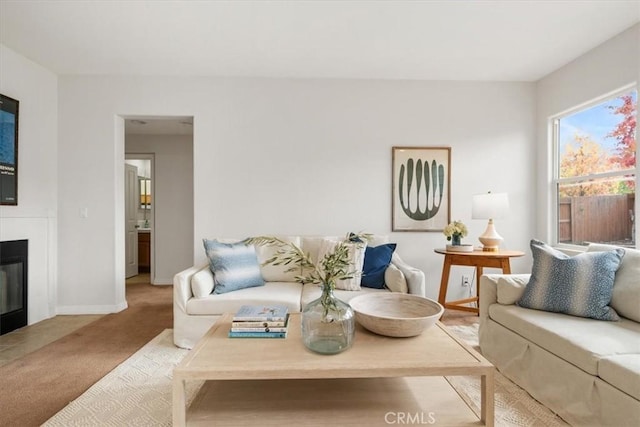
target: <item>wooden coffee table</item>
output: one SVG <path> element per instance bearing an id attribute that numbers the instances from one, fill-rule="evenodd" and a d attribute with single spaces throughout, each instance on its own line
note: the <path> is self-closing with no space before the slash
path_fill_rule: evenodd
<path id="1" fill-rule="evenodd" d="M 189 409 L 189 425 L 288 425 L 322 425 L 328 423 L 338 425 L 383 425 L 408 423 L 462 425 L 478 425 L 478 419 L 442 376 L 481 376 L 481 425 L 494 426 L 494 366 L 478 353 L 453 335 L 440 323 L 414 338 L 393 338 L 376 335 L 358 326 L 353 348 L 336 355 L 318 355 L 306 349 L 301 341 L 300 314 L 291 314 L 288 337 L 284 339 L 231 339 L 227 337 L 232 318 L 230 314 L 222 316 L 173 371 L 173 426 L 181 426 L 187 423 L 185 387 L 187 381 L 207 380 Z"/>

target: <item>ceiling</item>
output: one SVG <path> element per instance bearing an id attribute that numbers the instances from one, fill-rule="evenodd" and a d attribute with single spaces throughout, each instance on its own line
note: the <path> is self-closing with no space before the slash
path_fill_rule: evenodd
<path id="1" fill-rule="evenodd" d="M 556 0 L 338 1 L 134 1 L 0 0 L 0 43 L 58 74 L 118 75 L 225 76 L 309 78 L 402 79 L 492 81 L 535 81 L 640 21 L 640 0 Z"/>

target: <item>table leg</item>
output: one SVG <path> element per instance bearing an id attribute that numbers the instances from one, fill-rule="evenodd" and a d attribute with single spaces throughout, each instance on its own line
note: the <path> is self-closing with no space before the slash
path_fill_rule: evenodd
<path id="1" fill-rule="evenodd" d="M 445 255 L 440 286 L 439 296 L 437 301 L 444 307 L 446 301 L 446 297 L 449 278 L 451 265 L 451 260 L 449 256 Z"/>
<path id="2" fill-rule="evenodd" d="M 495 415 L 494 414 L 494 373 L 493 371 L 489 374 L 481 376 L 481 422 L 486 426 L 493 427 Z"/>
<path id="3" fill-rule="evenodd" d="M 505 258 L 501 260 L 501 267 L 504 275 L 505 274 L 511 274 L 509 258 Z"/>
<path id="4" fill-rule="evenodd" d="M 185 380 L 180 378 L 176 378 L 174 372 L 173 385 L 173 406 L 172 411 L 173 427 L 181 427 L 186 425 L 186 387 Z"/>
<path id="5" fill-rule="evenodd" d="M 478 310 L 477 314 L 479 315 L 479 306 L 480 286 L 480 279 L 483 274 L 483 266 L 477 264 L 476 269 L 476 294 L 477 300 L 476 302 Z"/>

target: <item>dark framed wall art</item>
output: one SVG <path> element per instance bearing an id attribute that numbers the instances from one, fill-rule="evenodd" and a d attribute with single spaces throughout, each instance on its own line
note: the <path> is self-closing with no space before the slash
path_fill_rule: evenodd
<path id="1" fill-rule="evenodd" d="M 442 231 L 450 221 L 450 186 L 451 168 L 450 164 L 451 152 L 451 147 L 392 147 L 392 231 Z"/>
<path id="2" fill-rule="evenodd" d="M 18 131 L 19 101 L 0 94 L 0 205 L 17 205 L 18 201 L 18 192 L 17 188 L 18 180 Z"/>

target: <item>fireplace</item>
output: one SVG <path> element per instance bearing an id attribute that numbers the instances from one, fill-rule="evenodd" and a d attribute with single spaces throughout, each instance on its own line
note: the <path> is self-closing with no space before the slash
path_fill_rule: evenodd
<path id="1" fill-rule="evenodd" d="M 28 240 L 16 240 L 0 242 L 0 335 L 7 333 L 27 325 L 27 292 Z"/>

